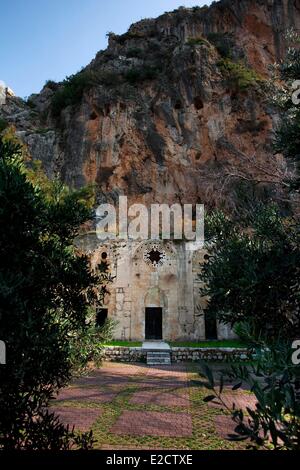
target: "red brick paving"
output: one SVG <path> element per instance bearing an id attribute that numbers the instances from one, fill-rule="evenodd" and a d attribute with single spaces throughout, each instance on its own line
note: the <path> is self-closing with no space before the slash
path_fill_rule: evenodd
<path id="1" fill-rule="evenodd" d="M 228 408 L 232 409 L 235 403 L 235 409 L 241 409 L 245 411 L 247 407 L 251 409 L 255 409 L 255 405 L 257 401 L 256 396 L 252 395 L 240 391 L 236 392 L 227 392 L 222 394 L 222 399 L 224 403 Z M 215 401 L 209 402 L 209 406 L 215 407 L 224 408 L 224 406 L 218 403 L 216 399 Z"/>
<path id="2" fill-rule="evenodd" d="M 228 434 L 235 434 L 234 430 L 237 425 L 232 419 L 230 416 L 220 415 L 215 417 L 215 423 L 216 431 L 218 434 L 222 439 L 227 439 L 228 441 Z"/>
<path id="3" fill-rule="evenodd" d="M 187 375 L 186 368 L 182 366 L 170 365 L 172 366 L 165 366 L 149 367 L 146 369 L 147 377 L 151 376 L 153 377 L 168 378 L 166 379 L 174 378 L 183 380 L 187 380 Z"/>
<path id="4" fill-rule="evenodd" d="M 187 393 L 181 394 L 156 390 L 141 390 L 143 391 L 138 391 L 134 393 L 130 401 L 131 404 L 145 404 L 164 406 L 169 407 L 189 407 L 189 398 Z"/>
<path id="5" fill-rule="evenodd" d="M 147 368 L 147 366 L 143 364 L 135 364 L 137 365 L 129 364 L 123 364 L 105 363 L 100 370 L 94 370 L 88 373 L 87 375 L 73 380 L 73 384 L 77 386 L 106 386 L 115 388 L 120 389 L 125 388 L 128 384 L 132 384 L 131 377 L 136 378 L 136 377 L 145 375 Z"/>
<path id="6" fill-rule="evenodd" d="M 187 413 L 152 412 L 136 411 L 123 411 L 117 421 L 112 427 L 110 432 L 119 435 L 146 436 L 182 437 L 188 437 L 192 435 L 192 421 L 191 416 Z"/>
<path id="7" fill-rule="evenodd" d="M 142 374 L 146 374 L 147 368 L 146 364 L 140 363 L 142 364 L 128 364 L 122 363 L 124 364 L 114 363 L 104 363 L 102 367 L 101 368 L 101 372 L 100 372 L 102 376 L 106 373 L 110 376 L 111 375 L 126 376 L 124 377 L 134 376 Z"/>
<path id="8" fill-rule="evenodd" d="M 169 380 L 165 380 L 158 378 L 151 378 L 143 380 L 136 382 L 133 385 L 141 389 L 145 389 L 152 388 L 156 389 L 159 388 L 164 388 L 169 390 L 178 389 L 183 389 L 187 387 L 187 383 L 186 381 L 176 380 L 172 379 L 174 380 L 167 379 Z"/>
<path id="9" fill-rule="evenodd" d="M 117 391 L 107 390 L 102 390 L 98 388 L 82 388 L 70 387 L 62 390 L 58 395 L 57 400 L 62 401 L 70 401 L 85 402 L 85 401 L 101 403 L 106 403 L 110 402 L 114 399 L 117 394 Z"/>
<path id="10" fill-rule="evenodd" d="M 75 425 L 75 430 L 79 430 L 85 432 L 90 430 L 93 424 L 100 416 L 102 412 L 99 408 L 95 409 L 91 408 L 83 408 L 61 407 L 53 407 L 53 410 L 59 418 L 60 422 L 66 426 L 69 425 L 71 429 Z"/>
<path id="11" fill-rule="evenodd" d="M 113 389 L 119 390 L 127 387 L 128 384 L 131 383 L 128 379 L 129 378 L 114 376 L 107 377 L 90 375 L 79 378 L 73 380 L 72 385 L 82 387 L 109 387 Z"/>

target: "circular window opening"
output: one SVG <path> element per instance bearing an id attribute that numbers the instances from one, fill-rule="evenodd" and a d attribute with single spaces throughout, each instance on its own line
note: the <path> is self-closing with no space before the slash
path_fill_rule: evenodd
<path id="1" fill-rule="evenodd" d="M 144 259 L 146 263 L 155 267 L 156 268 L 163 265 L 166 258 L 166 253 L 162 250 L 160 250 L 157 246 L 153 246 L 144 253 Z"/>

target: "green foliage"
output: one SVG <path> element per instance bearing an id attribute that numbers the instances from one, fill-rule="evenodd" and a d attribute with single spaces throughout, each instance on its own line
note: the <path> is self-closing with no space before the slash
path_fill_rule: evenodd
<path id="1" fill-rule="evenodd" d="M 300 275 L 299 223 L 293 220 L 283 220 L 275 206 L 267 206 L 260 209 L 254 215 L 251 224 L 252 228 L 243 232 L 240 227 L 220 213 L 214 214 L 211 219 L 207 221 L 208 253 L 200 278 L 205 282 L 206 287 L 202 289 L 202 295 L 207 295 L 209 299 L 207 314 L 217 314 L 218 319 L 232 325 L 245 321 L 252 323 L 254 332 L 258 336 L 262 334 L 266 337 L 275 337 L 279 334 L 291 338 L 300 334 Z"/>
<path id="2" fill-rule="evenodd" d="M 88 90 L 98 83 L 97 77 L 94 72 L 87 70 L 70 76 L 66 78 L 63 82 L 61 87 L 56 91 L 52 99 L 52 111 L 54 116 L 59 116 L 62 110 L 69 106 L 75 105 L 80 102 L 85 91 Z"/>
<path id="3" fill-rule="evenodd" d="M 282 120 L 280 125 L 275 134 L 274 149 L 275 153 L 282 153 L 294 166 L 295 173 L 288 179 L 289 186 L 291 191 L 299 191 L 300 187 L 300 159 L 299 155 L 300 145 L 300 109 L 298 109 L 290 114 L 288 112 Z"/>
<path id="4" fill-rule="evenodd" d="M 4 118 L 0 118 L 0 133 L 1 133 L 8 127 L 8 123 Z"/>
<path id="5" fill-rule="evenodd" d="M 55 91 L 58 87 L 60 85 L 56 82 L 52 80 L 48 80 L 46 81 L 44 86 L 48 88 L 50 88 L 50 89 Z"/>
<path id="6" fill-rule="evenodd" d="M 233 39 L 230 35 L 222 33 L 209 33 L 207 36 L 207 40 L 216 48 L 220 55 L 224 58 L 231 59 L 232 57 L 232 50 L 235 46 L 234 40 Z"/>
<path id="7" fill-rule="evenodd" d="M 249 449 L 289 450 L 300 450 L 300 402 L 296 395 L 299 390 L 300 368 L 292 363 L 292 351 L 290 342 L 278 341 L 274 343 L 261 343 L 256 350 L 256 362 L 252 366 L 246 365 L 232 366 L 226 371 L 225 376 L 236 382 L 232 389 L 237 390 L 245 383 L 255 395 L 257 403 L 254 409 L 247 407 L 247 418 L 243 410 L 228 407 L 223 398 L 224 375 L 220 375 L 220 387 L 216 386 L 212 372 L 206 364 L 202 364 L 202 370 L 208 381 L 207 387 L 212 393 L 203 400 L 207 401 L 216 401 L 225 409 L 232 414 L 233 424 L 233 432 L 227 436 L 234 441 L 249 441 Z"/>
<path id="8" fill-rule="evenodd" d="M 123 341 L 113 340 L 114 341 L 109 341 L 105 343 L 105 346 L 112 346 L 129 347 L 140 347 L 142 346 L 142 342 L 127 341 Z"/>
<path id="9" fill-rule="evenodd" d="M 234 62 L 227 58 L 221 60 L 218 64 L 228 83 L 231 88 L 237 91 L 244 91 L 251 87 L 255 87 L 261 83 L 262 79 L 254 70 L 249 68 L 241 62 Z"/>
<path id="10" fill-rule="evenodd" d="M 128 49 L 126 53 L 126 57 L 131 58 L 143 58 L 145 54 L 143 50 L 143 49 L 136 47 L 132 47 Z"/>
<path id="11" fill-rule="evenodd" d="M 94 316 L 93 309 L 90 316 L 86 321 L 86 325 L 77 331 L 69 338 L 70 343 L 70 358 L 73 368 L 76 373 L 85 371 L 86 367 L 89 362 L 93 362 L 96 366 L 100 365 L 102 358 L 103 348 L 108 342 L 112 340 L 114 331 L 117 323 L 113 320 L 107 319 L 102 327 L 96 326 Z M 101 276 L 101 281 L 104 286 L 110 283 L 112 278 L 106 269 Z"/>
<path id="12" fill-rule="evenodd" d="M 288 80 L 290 79 L 295 80 L 299 78 L 300 72 L 300 51 L 298 47 L 292 47 L 288 49 L 285 59 L 279 65 L 279 69 L 281 77 L 284 80 Z"/>
<path id="13" fill-rule="evenodd" d="M 32 99 L 28 98 L 26 102 L 26 103 L 33 111 L 36 107 L 36 106 L 34 102 L 33 103 Z"/>
<path id="14" fill-rule="evenodd" d="M 122 45 L 126 43 L 128 41 L 134 39 L 143 39 L 145 38 L 145 34 L 143 32 L 137 31 L 136 32 L 132 31 L 128 31 L 127 33 L 121 35 L 117 35 L 113 33 L 110 33 L 110 34 L 118 44 Z"/>
<path id="15" fill-rule="evenodd" d="M 299 192 L 300 188 L 300 141 L 299 137 L 300 123 L 300 111 L 299 104 L 293 103 L 292 96 L 296 91 L 293 86 L 293 82 L 299 80 L 300 66 L 300 52 L 299 47 L 300 39 L 300 35 L 290 30 L 287 38 L 290 42 L 290 46 L 283 61 L 277 64 L 275 78 L 279 78 L 284 83 L 274 96 L 273 101 L 277 106 L 281 113 L 281 121 L 276 132 L 274 144 L 274 152 L 283 154 L 294 169 L 288 180 L 290 186 L 290 190 Z M 299 98 L 299 93 L 296 93 L 296 98 Z M 295 89 L 299 89 L 298 85 Z"/>
<path id="16" fill-rule="evenodd" d="M 114 87 L 120 84 L 121 82 L 121 75 L 112 70 L 104 70 L 97 73 L 97 83 L 101 85 L 109 86 L 110 87 Z"/>
<path id="17" fill-rule="evenodd" d="M 125 80 L 131 84 L 135 84 L 147 80 L 151 80 L 156 79 L 159 75 L 161 71 L 161 68 L 157 66 L 145 66 L 141 67 L 134 67 L 127 71 L 124 75 Z"/>
<path id="18" fill-rule="evenodd" d="M 65 449 L 68 439 L 74 443 L 75 436 L 56 424 L 54 416 L 45 412 L 50 399 L 70 378 L 73 367 L 70 340 L 85 328 L 87 315 L 91 305 L 101 303 L 106 290 L 101 275 L 90 270 L 87 256 L 76 254 L 73 244 L 74 237 L 78 234 L 79 226 L 90 217 L 91 212 L 82 192 L 71 191 L 58 182 L 48 185 L 46 192 L 42 183 L 34 184 L 24 163 L 21 147 L 10 141 L 0 141 L 0 224 L 2 228 L 0 235 L 0 321 L 1 339 L 5 341 L 7 349 L 7 364 L 0 369 L 0 448 L 55 449 L 59 444 Z M 75 441 L 83 447 L 90 444 L 90 437 Z"/>
<path id="19" fill-rule="evenodd" d="M 205 39 L 201 37 L 197 37 L 193 38 L 189 38 L 187 41 L 187 44 L 192 46 L 203 45 L 210 47 L 210 42 Z"/>

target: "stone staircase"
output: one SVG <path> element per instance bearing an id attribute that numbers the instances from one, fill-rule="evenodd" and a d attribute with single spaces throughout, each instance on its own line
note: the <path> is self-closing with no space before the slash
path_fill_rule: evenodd
<path id="1" fill-rule="evenodd" d="M 169 351 L 148 351 L 147 354 L 147 365 L 170 365 L 171 363 L 171 355 Z"/>

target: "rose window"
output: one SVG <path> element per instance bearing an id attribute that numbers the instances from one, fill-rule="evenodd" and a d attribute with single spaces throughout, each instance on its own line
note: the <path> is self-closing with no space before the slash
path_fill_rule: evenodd
<path id="1" fill-rule="evenodd" d="M 163 264 L 166 259 L 166 255 L 165 251 L 161 249 L 158 245 L 154 245 L 150 247 L 144 252 L 144 260 L 147 264 L 152 266 L 156 268 L 163 265 Z"/>

